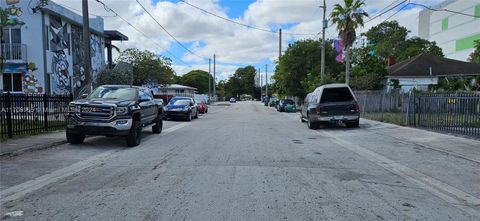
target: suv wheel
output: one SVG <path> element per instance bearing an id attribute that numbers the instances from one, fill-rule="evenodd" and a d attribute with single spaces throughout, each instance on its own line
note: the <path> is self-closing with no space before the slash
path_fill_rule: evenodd
<path id="1" fill-rule="evenodd" d="M 139 121 L 135 120 L 134 120 L 132 124 L 132 126 L 129 133 L 126 138 L 127 145 L 130 147 L 137 146 L 140 144 L 141 138 L 141 134 L 142 128 Z"/>
<path id="2" fill-rule="evenodd" d="M 313 129 L 314 130 L 318 128 L 318 124 L 314 122 L 313 123 L 309 116 L 307 116 L 307 124 L 309 129 Z"/>
<path id="3" fill-rule="evenodd" d="M 70 144 L 79 144 L 83 143 L 85 138 L 85 134 L 81 134 L 69 133 L 67 130 L 66 134 L 67 140 Z"/>
<path id="4" fill-rule="evenodd" d="M 155 123 L 152 127 L 152 132 L 156 134 L 160 134 L 162 130 L 163 126 L 163 123 L 162 116 L 160 115 L 156 118 Z"/>
<path id="5" fill-rule="evenodd" d="M 192 121 L 192 112 L 190 112 L 187 118 L 187 121 Z"/>

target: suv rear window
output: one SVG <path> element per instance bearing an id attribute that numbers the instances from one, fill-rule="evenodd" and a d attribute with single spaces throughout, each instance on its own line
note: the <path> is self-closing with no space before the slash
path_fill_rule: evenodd
<path id="1" fill-rule="evenodd" d="M 350 91 L 347 87 L 342 87 L 340 88 L 325 88 L 323 91 L 321 99 L 321 103 L 334 102 L 341 102 L 354 100 L 354 99 Z"/>

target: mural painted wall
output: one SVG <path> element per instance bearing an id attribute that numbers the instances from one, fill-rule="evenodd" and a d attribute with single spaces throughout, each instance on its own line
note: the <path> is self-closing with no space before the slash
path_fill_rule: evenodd
<path id="1" fill-rule="evenodd" d="M 53 94 L 70 94 L 72 90 L 71 85 L 71 76 L 69 72 L 69 66 L 70 64 L 68 60 L 67 55 L 70 49 L 70 36 L 68 32 L 67 24 L 62 21 L 59 17 L 54 16 L 50 15 L 49 38 L 49 49 L 53 54 L 51 60 L 52 81 L 51 88 Z"/>
<path id="2" fill-rule="evenodd" d="M 92 69 L 93 79 L 95 79 L 98 72 L 104 67 L 105 63 L 104 52 L 103 47 L 104 49 L 104 42 L 102 42 L 102 38 L 101 38 L 94 34 L 91 34 L 90 45 L 91 45 L 91 49 Z"/>
<path id="3" fill-rule="evenodd" d="M 23 89 L 24 93 L 44 93 L 44 90 L 40 82 L 36 76 L 37 67 L 36 67 L 35 63 L 30 63 L 26 65 L 27 69 L 27 71 L 24 76 L 23 79 Z"/>
<path id="4" fill-rule="evenodd" d="M 73 93 L 74 97 L 77 97 L 86 92 L 87 92 L 86 84 L 85 80 L 86 80 L 83 57 L 84 57 L 82 28 L 73 25 L 71 26 L 72 36 L 72 44 L 73 52 L 72 50 L 73 73 Z"/>

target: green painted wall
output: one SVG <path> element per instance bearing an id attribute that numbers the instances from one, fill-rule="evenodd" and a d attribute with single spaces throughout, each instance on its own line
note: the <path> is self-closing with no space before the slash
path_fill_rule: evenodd
<path id="1" fill-rule="evenodd" d="M 472 48 L 474 47 L 474 41 L 479 40 L 480 40 L 480 34 L 476 34 L 476 35 L 471 36 L 456 40 L 456 51 L 459 51 Z"/>
<path id="2" fill-rule="evenodd" d="M 475 8 L 475 16 L 480 16 L 480 5 L 477 5 Z"/>
<path id="3" fill-rule="evenodd" d="M 446 19 L 442 19 L 441 24 L 441 29 L 444 30 L 448 29 L 448 18 L 444 18 Z"/>

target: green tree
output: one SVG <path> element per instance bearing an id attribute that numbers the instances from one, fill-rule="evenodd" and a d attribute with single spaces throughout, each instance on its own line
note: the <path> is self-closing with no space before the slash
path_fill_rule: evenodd
<path id="1" fill-rule="evenodd" d="M 149 83 L 168 84 L 175 83 L 175 75 L 173 70 L 171 66 L 171 61 L 169 58 L 157 55 L 150 51 L 140 51 L 139 49 L 131 48 L 125 50 L 121 52 L 120 56 L 117 58 L 117 62 L 124 62 L 129 63 L 133 65 L 133 85 L 141 85 Z"/>
<path id="2" fill-rule="evenodd" d="M 369 29 L 366 33 L 362 34 L 367 37 L 369 44 L 374 50 L 376 54 L 381 58 L 385 60 L 390 56 L 394 56 L 399 49 L 400 46 L 406 41 L 409 31 L 404 27 L 399 25 L 397 21 L 387 21 L 379 24 Z"/>
<path id="3" fill-rule="evenodd" d="M 133 82 L 131 82 L 131 77 L 130 73 L 127 72 L 129 71 L 124 70 L 102 69 L 96 76 L 95 83 L 97 86 L 104 85 L 129 85 Z"/>
<path id="4" fill-rule="evenodd" d="M 242 68 L 238 68 L 233 75 L 228 80 L 225 85 L 225 92 L 227 97 L 237 97 L 237 95 L 246 94 L 252 95 L 252 97 L 255 93 L 255 81 L 256 69 L 252 66 L 247 66 Z"/>
<path id="5" fill-rule="evenodd" d="M 474 52 L 471 53 L 468 59 L 468 61 L 475 63 L 480 64 L 480 40 L 476 40 L 475 43 L 475 48 Z"/>
<path id="6" fill-rule="evenodd" d="M 277 94 L 284 95 L 298 96 L 302 98 L 317 87 L 324 83 L 337 82 L 342 79 L 340 74 L 344 68 L 343 64 L 336 61 L 335 58 L 337 53 L 332 47 L 331 40 L 326 44 L 325 53 L 325 78 L 320 80 L 321 43 L 320 41 L 308 39 L 310 40 L 301 40 L 289 45 L 287 49 L 277 65 L 273 77 L 274 83 L 273 88 Z"/>
<path id="7" fill-rule="evenodd" d="M 432 42 L 421 38 L 415 37 L 408 39 L 401 44 L 399 48 L 401 50 L 397 50 L 395 54 L 395 58 L 399 61 L 401 61 L 409 58 L 423 53 L 437 56 L 441 57 L 445 57 L 444 56 L 442 49 L 436 45 L 436 42 L 432 41 Z"/>
<path id="8" fill-rule="evenodd" d="M 385 80 L 385 77 L 388 73 L 386 67 L 385 62 L 379 57 L 370 53 L 370 49 L 366 47 L 354 49 L 352 51 L 352 76 L 351 85 L 352 89 L 359 90 L 378 90 L 383 88 Z"/>
<path id="9" fill-rule="evenodd" d="M 409 31 L 404 27 L 399 25 L 398 21 L 385 21 L 369 29 L 366 33 L 362 34 L 367 37 L 370 49 L 373 49 L 368 53 L 377 55 L 382 60 L 385 62 L 389 56 L 393 56 L 397 61 L 401 61 L 410 57 L 423 53 L 430 54 L 442 57 L 444 56 L 441 48 L 437 46 L 435 42 L 431 42 L 427 40 L 416 37 L 408 38 Z"/>
<path id="10" fill-rule="evenodd" d="M 220 80 L 216 85 L 216 92 L 219 97 L 225 97 L 226 95 L 225 89 L 226 81 L 224 80 Z"/>
<path id="11" fill-rule="evenodd" d="M 177 82 L 180 84 L 197 88 L 198 93 L 203 94 L 207 94 L 208 92 L 209 73 L 205 71 L 201 70 L 193 70 L 182 76 L 180 76 Z M 210 74 L 210 81 L 212 85 L 213 83 L 213 78 Z"/>
<path id="12" fill-rule="evenodd" d="M 339 36 L 341 37 L 343 45 L 346 49 L 345 57 L 346 69 L 346 73 L 345 77 L 347 85 L 349 83 L 350 65 L 350 48 L 355 40 L 356 38 L 356 29 L 364 25 L 363 17 L 368 17 L 368 13 L 367 13 L 361 8 L 365 5 L 364 1 L 358 0 L 344 0 L 344 5 L 335 4 L 331 14 L 332 22 L 336 25 L 339 32 Z"/>

